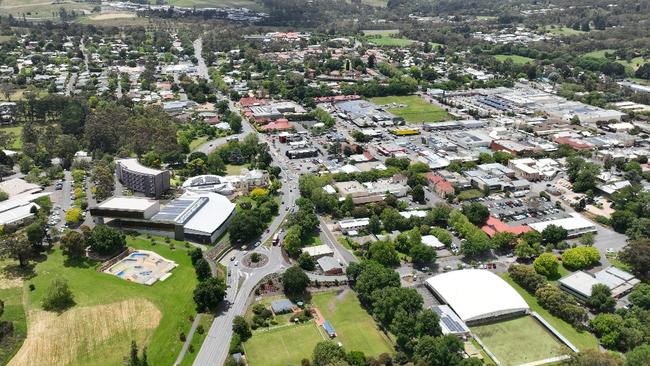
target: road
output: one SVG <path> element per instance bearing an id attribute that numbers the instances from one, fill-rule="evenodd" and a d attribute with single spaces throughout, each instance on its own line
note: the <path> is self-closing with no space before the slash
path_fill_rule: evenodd
<path id="1" fill-rule="evenodd" d="M 208 68 L 202 56 L 202 38 L 200 37 L 193 42 L 194 55 L 197 60 L 197 72 L 198 76 L 205 79 L 209 81 L 210 79 L 209 75 Z"/>
<path id="2" fill-rule="evenodd" d="M 197 366 L 206 366 L 223 365 L 227 357 L 232 335 L 232 322 L 235 316 L 244 314 L 247 308 L 249 297 L 257 284 L 266 276 L 273 273 L 281 272 L 291 265 L 285 261 L 280 247 L 260 245 L 251 250 L 269 257 L 269 261 L 264 267 L 252 269 L 243 267 L 242 258 L 248 254 L 245 250 L 236 252 L 235 257 L 229 264 L 228 269 L 230 275 L 228 281 L 229 286 L 226 293 L 224 304 L 216 316 L 200 349 L 193 364 Z M 279 214 L 274 218 L 266 231 L 254 242 L 265 243 L 271 240 L 293 208 L 295 200 L 299 196 L 298 181 L 298 175 L 287 169 L 288 164 L 282 163 L 286 158 L 273 149 L 270 153 L 281 169 L 282 189 L 281 187 L 282 201 L 279 210 Z M 207 142 L 197 150 L 207 154 L 226 141 L 224 137 Z M 242 124 L 242 132 L 238 136 L 256 132 L 244 118 Z M 199 65 L 205 65 L 200 52 L 200 39 L 194 42 L 195 50 Z M 230 101 L 230 109 L 238 113 L 236 106 Z M 265 140 L 265 136 L 260 136 L 260 140 Z"/>

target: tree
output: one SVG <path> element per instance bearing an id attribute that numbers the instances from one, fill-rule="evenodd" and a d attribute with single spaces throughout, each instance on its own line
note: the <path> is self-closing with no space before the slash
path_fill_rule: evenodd
<path id="1" fill-rule="evenodd" d="M 591 292 L 591 296 L 587 299 L 587 304 L 598 312 L 612 312 L 616 304 L 616 300 L 612 296 L 611 290 L 607 285 L 603 284 L 596 284 L 592 286 Z"/>
<path id="2" fill-rule="evenodd" d="M 238 315 L 233 319 L 233 323 L 232 328 L 233 332 L 239 336 L 242 342 L 248 341 L 252 335 L 250 327 L 248 323 L 244 317 Z"/>
<path id="3" fill-rule="evenodd" d="M 22 267 L 27 266 L 29 257 L 32 253 L 32 247 L 26 236 L 18 233 L 15 233 L 8 236 L 5 236 L 0 239 L 0 256 L 4 258 L 10 258 L 19 261 L 19 265 Z"/>
<path id="4" fill-rule="evenodd" d="M 85 256 L 86 241 L 84 237 L 81 233 L 71 230 L 67 230 L 63 236 L 60 240 L 60 244 L 64 254 L 68 256 L 77 258 Z"/>
<path id="5" fill-rule="evenodd" d="M 503 231 L 504 232 L 499 232 L 494 235 L 491 239 L 493 247 L 504 251 L 512 249 L 516 243 L 516 236 L 511 233 Z"/>
<path id="6" fill-rule="evenodd" d="M 620 259 L 627 264 L 630 265 L 634 273 L 641 279 L 648 279 L 650 268 L 650 239 L 643 239 L 641 240 L 635 240 L 628 243 L 628 244 L 620 254 Z"/>
<path id="7" fill-rule="evenodd" d="M 419 244 L 411 247 L 409 254 L 413 263 L 418 266 L 422 266 L 429 265 L 435 260 L 436 256 L 436 252 L 434 248 L 427 246 L 423 244 Z"/>
<path id="8" fill-rule="evenodd" d="M 548 278 L 559 278 L 559 273 L 558 269 L 559 267 L 559 262 L 557 258 L 553 254 L 549 253 L 543 253 L 535 259 L 534 263 L 534 268 L 536 272 Z"/>
<path id="9" fill-rule="evenodd" d="M 424 309 L 418 313 L 416 323 L 416 332 L 418 336 L 422 336 L 427 335 L 436 337 L 442 335 L 442 330 L 440 326 L 440 317 L 434 310 L 430 309 Z"/>
<path id="10" fill-rule="evenodd" d="M 529 292 L 534 293 L 541 287 L 546 284 L 546 278 L 538 273 L 531 266 L 516 264 L 512 264 L 508 269 L 508 273 L 513 280 L 515 282 Z"/>
<path id="11" fill-rule="evenodd" d="M 426 202 L 425 198 L 425 194 L 424 190 L 422 186 L 418 184 L 412 189 L 411 193 L 413 201 L 418 203 L 423 204 Z"/>
<path id="12" fill-rule="evenodd" d="M 449 366 L 458 365 L 462 362 L 463 358 L 462 354 L 463 350 L 463 343 L 459 338 L 453 335 L 447 335 L 438 337 L 424 336 L 419 339 L 414 351 L 414 358 L 417 360 L 422 361 L 429 366 Z"/>
<path id="13" fill-rule="evenodd" d="M 204 258 L 199 258 L 194 264 L 194 266 L 197 278 L 199 281 L 203 281 L 211 277 L 212 273 L 210 267 L 208 263 Z"/>
<path id="14" fill-rule="evenodd" d="M 609 353 L 605 352 L 601 352 L 595 349 L 587 349 L 577 353 L 573 354 L 571 358 L 568 362 L 568 366 L 620 366 L 621 364 L 616 358 Z M 628 363 L 629 366 L 633 366 L 631 365 Z"/>
<path id="15" fill-rule="evenodd" d="M 61 312 L 75 304 L 74 297 L 70 290 L 66 279 L 54 278 L 50 284 L 42 300 L 42 306 L 44 310 L 51 311 Z"/>
<path id="16" fill-rule="evenodd" d="M 369 223 L 367 227 L 368 232 L 372 233 L 373 234 L 378 234 L 381 230 L 381 222 L 378 216 L 376 215 L 372 215 L 369 220 Z"/>
<path id="17" fill-rule="evenodd" d="M 27 226 L 25 230 L 28 239 L 32 246 L 36 247 L 40 247 L 45 236 L 44 225 L 40 222 L 37 221 Z"/>
<path id="18" fill-rule="evenodd" d="M 594 332 L 600 339 L 603 346 L 609 349 L 614 349 L 618 348 L 619 343 L 622 331 L 625 325 L 624 319 L 619 314 L 601 313 L 594 317 L 589 323 Z"/>
<path id="19" fill-rule="evenodd" d="M 344 360 L 345 360 L 346 356 L 344 349 L 340 347 L 335 343 L 331 341 L 323 341 L 316 344 L 312 357 L 314 366 L 330 366 L 335 365 Z"/>
<path id="20" fill-rule="evenodd" d="M 596 248 L 592 247 L 577 247 L 566 250 L 562 255 L 562 261 L 565 267 L 572 269 L 583 269 L 591 266 L 597 263 L 600 259 L 600 254 Z"/>
<path id="21" fill-rule="evenodd" d="M 301 268 L 297 266 L 293 266 L 285 271 L 285 272 L 282 276 L 282 283 L 284 290 L 285 294 L 290 296 L 294 295 L 298 295 L 304 293 L 310 282 L 309 278 Z"/>
<path id="22" fill-rule="evenodd" d="M 368 258 L 387 267 L 396 266 L 400 263 L 398 254 L 394 246 L 391 242 L 387 241 L 376 241 L 370 245 L 368 252 Z"/>
<path id="23" fill-rule="evenodd" d="M 92 230 L 88 239 L 88 243 L 92 250 L 95 252 L 103 255 L 115 253 L 126 247 L 126 238 L 124 234 L 117 229 L 112 228 L 105 225 L 97 225 Z"/>
<path id="24" fill-rule="evenodd" d="M 489 209 L 481 203 L 473 202 L 469 204 L 463 205 L 462 210 L 463 213 L 471 223 L 477 226 L 483 226 L 489 217 Z"/>
<path id="25" fill-rule="evenodd" d="M 72 207 L 66 212 L 65 217 L 66 222 L 72 224 L 76 224 L 80 222 L 82 218 L 82 211 L 80 208 L 76 207 Z"/>
<path id="26" fill-rule="evenodd" d="M 631 350 L 626 353 L 626 366 L 645 366 L 650 364 L 650 345 L 646 344 L 638 346 Z"/>
<path id="27" fill-rule="evenodd" d="M 143 348 L 142 352 L 142 356 L 138 356 L 138 347 L 136 342 L 132 339 L 131 346 L 129 356 L 125 360 L 125 365 L 130 366 L 148 366 L 146 347 Z"/>
<path id="28" fill-rule="evenodd" d="M 593 232 L 589 232 L 582 235 L 579 240 L 581 244 L 582 244 L 585 246 L 592 246 L 595 242 L 595 235 Z"/>
<path id="29" fill-rule="evenodd" d="M 236 213 L 229 227 L 229 236 L 231 241 L 237 243 L 246 242 L 260 235 L 263 230 L 263 225 L 258 215 L 257 215 L 251 210 L 243 210 Z"/>
<path id="30" fill-rule="evenodd" d="M 202 249 L 197 247 L 193 247 L 192 249 L 188 250 L 188 256 L 190 256 L 191 261 L 192 265 L 195 265 L 198 260 L 203 258 L 203 254 Z"/>
<path id="31" fill-rule="evenodd" d="M 629 296 L 629 300 L 636 306 L 646 310 L 650 310 L 650 284 L 644 283 L 639 283 L 633 290 Z"/>
<path id="32" fill-rule="evenodd" d="M 568 235 L 567 230 L 561 227 L 551 224 L 546 227 L 542 232 L 542 241 L 546 244 L 556 244 L 566 239 Z"/>
<path id="33" fill-rule="evenodd" d="M 360 299 L 363 303 L 368 304 L 370 300 L 370 296 L 375 290 L 387 287 L 400 287 L 400 278 L 398 273 L 374 261 L 363 261 L 360 263 L 353 263 L 348 267 L 347 272 L 348 278 L 354 283 L 354 287 L 358 294 Z"/>
<path id="34" fill-rule="evenodd" d="M 415 288 L 392 287 L 385 287 L 374 291 L 371 296 L 372 310 L 374 317 L 386 327 L 390 326 L 397 311 L 401 309 L 408 314 L 415 314 L 422 309 L 423 301 L 422 297 Z"/>
<path id="35" fill-rule="evenodd" d="M 304 252 L 299 255 L 298 260 L 299 267 L 306 271 L 313 271 L 315 268 L 315 263 L 313 259 L 309 253 L 305 252 Z"/>
<path id="36" fill-rule="evenodd" d="M 301 229 L 299 225 L 292 225 L 287 231 L 283 239 L 283 247 L 290 257 L 295 258 L 301 254 L 302 250 Z"/>
<path id="37" fill-rule="evenodd" d="M 222 277 L 211 277 L 206 280 L 198 283 L 193 293 L 193 298 L 197 306 L 197 311 L 204 311 L 208 310 L 214 312 L 224 298 L 226 291 L 226 283 Z"/>

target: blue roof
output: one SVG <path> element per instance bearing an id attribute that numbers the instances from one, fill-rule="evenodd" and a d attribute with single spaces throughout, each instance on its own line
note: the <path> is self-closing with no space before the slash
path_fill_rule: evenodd
<path id="1" fill-rule="evenodd" d="M 325 320 L 322 326 L 326 331 L 330 337 L 332 337 L 336 336 L 336 334 L 335 330 L 329 322 L 330 321 Z"/>

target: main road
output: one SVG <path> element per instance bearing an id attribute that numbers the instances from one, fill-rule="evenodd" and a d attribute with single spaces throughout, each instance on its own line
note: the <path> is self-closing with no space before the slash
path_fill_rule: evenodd
<path id="1" fill-rule="evenodd" d="M 228 356 L 228 352 L 232 335 L 232 322 L 235 316 L 244 314 L 248 305 L 249 298 L 254 289 L 261 280 L 269 274 L 281 272 L 290 265 L 284 259 L 280 247 L 259 245 L 250 250 L 267 256 L 269 260 L 265 266 L 253 269 L 245 267 L 241 259 L 247 254 L 243 251 L 236 256 L 240 265 L 236 267 L 232 261 L 229 270 L 231 276 L 223 305 L 216 316 L 200 349 L 193 364 L 197 366 L 220 366 L 224 364 Z M 281 168 L 282 189 L 281 187 L 282 200 L 278 215 L 274 218 L 266 231 L 254 242 L 267 243 L 278 230 L 289 213 L 293 211 L 295 201 L 299 194 L 298 183 L 298 175 L 287 169 L 288 164 L 283 164 L 282 160 L 287 159 L 272 149 L 271 153 L 275 161 Z M 200 38 L 193 43 L 198 64 L 197 71 L 199 76 L 208 78 L 207 68 L 202 56 L 202 42 Z M 197 150 L 207 154 L 226 142 L 226 138 L 219 138 L 202 144 Z M 242 131 L 238 136 L 243 136 L 249 133 L 257 133 L 247 120 L 242 119 Z M 229 102 L 232 112 L 239 113 L 234 103 Z"/>

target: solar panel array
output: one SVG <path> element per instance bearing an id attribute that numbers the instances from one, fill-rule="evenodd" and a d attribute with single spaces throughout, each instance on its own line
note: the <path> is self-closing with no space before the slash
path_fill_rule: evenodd
<path id="1" fill-rule="evenodd" d="M 180 224 L 184 224 L 193 214 L 197 210 L 205 204 L 208 199 L 204 197 L 201 197 L 196 199 L 184 199 L 182 198 L 173 200 L 166 206 L 161 209 L 157 214 L 152 217 L 152 221 L 174 222 Z"/>
<path id="2" fill-rule="evenodd" d="M 457 322 L 446 315 L 441 317 L 441 319 L 445 325 L 450 331 L 458 333 L 462 333 L 466 330 Z"/>

